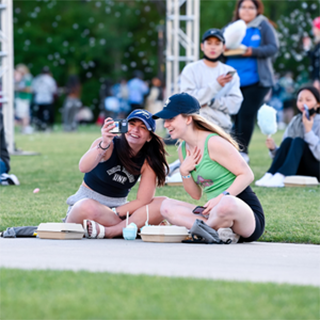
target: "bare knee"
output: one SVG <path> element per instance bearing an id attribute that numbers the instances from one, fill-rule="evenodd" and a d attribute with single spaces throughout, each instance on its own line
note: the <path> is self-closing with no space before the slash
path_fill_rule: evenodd
<path id="1" fill-rule="evenodd" d="M 233 217 L 233 213 L 236 211 L 237 207 L 236 201 L 235 201 L 233 197 L 229 196 L 224 196 L 220 201 L 216 208 L 216 214 L 219 218 L 226 219 L 232 219 Z"/>
<path id="2" fill-rule="evenodd" d="M 84 218 L 96 221 L 95 220 L 97 217 L 97 201 L 90 199 L 83 199 L 75 203 L 73 210 L 74 210 L 80 215 Z"/>
<path id="3" fill-rule="evenodd" d="M 173 211 L 172 209 L 175 204 L 176 204 L 176 200 L 170 199 L 171 198 L 166 198 L 162 203 L 160 209 L 161 215 L 165 218 L 169 220 L 171 219 L 169 218 L 173 215 Z"/>

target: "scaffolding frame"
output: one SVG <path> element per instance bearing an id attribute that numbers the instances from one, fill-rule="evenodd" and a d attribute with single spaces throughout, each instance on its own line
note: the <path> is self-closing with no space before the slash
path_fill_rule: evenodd
<path id="1" fill-rule="evenodd" d="M 167 38 L 166 49 L 166 92 L 168 96 L 179 92 L 179 77 L 180 71 L 185 64 L 199 60 L 199 28 L 200 6 L 200 0 L 167 0 L 166 23 L 166 34 Z"/>
<path id="2" fill-rule="evenodd" d="M 0 42 L 1 46 L 0 51 L 0 61 L 1 59 L 0 74 L 1 87 L 0 94 L 0 103 L 2 103 L 2 107 L 4 120 L 4 127 L 6 136 L 6 140 L 9 153 L 14 153 L 14 108 L 13 104 L 14 98 L 13 75 L 14 65 L 13 58 L 14 54 L 13 49 L 13 0 L 1 0 L 0 7 L 0 18 L 1 22 L 0 37 Z"/>

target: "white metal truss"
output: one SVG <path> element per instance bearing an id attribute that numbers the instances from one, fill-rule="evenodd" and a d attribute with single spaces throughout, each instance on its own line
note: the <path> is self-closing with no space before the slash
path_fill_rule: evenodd
<path id="1" fill-rule="evenodd" d="M 14 65 L 13 60 L 13 0 L 1 0 L 0 7 L 1 30 L 0 31 L 0 42 L 1 46 L 0 51 L 0 59 L 1 63 L 0 70 L 0 81 L 1 85 L 0 94 L 0 103 L 2 103 L 2 107 L 4 119 L 4 126 L 9 153 L 14 153 L 14 112 L 13 103 L 14 99 L 13 76 Z"/>
<path id="2" fill-rule="evenodd" d="M 166 50 L 166 80 L 167 96 L 174 94 L 179 92 L 179 77 L 180 71 L 184 66 L 185 64 L 199 60 L 199 21 L 200 11 L 199 13 L 200 0 L 167 0 L 166 25 L 166 33 L 167 37 Z"/>

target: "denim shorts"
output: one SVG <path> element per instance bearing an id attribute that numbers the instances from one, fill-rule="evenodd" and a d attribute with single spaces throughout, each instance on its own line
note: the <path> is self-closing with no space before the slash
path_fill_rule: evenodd
<path id="1" fill-rule="evenodd" d="M 116 198 L 114 197 L 109 197 L 96 192 L 82 185 L 81 185 L 77 192 L 73 195 L 68 198 L 66 202 L 69 205 L 66 216 L 63 220 L 65 222 L 66 219 L 68 215 L 74 204 L 80 200 L 85 199 L 91 199 L 95 200 L 104 205 L 110 208 L 117 207 L 126 203 L 127 203 L 127 197 Z"/>

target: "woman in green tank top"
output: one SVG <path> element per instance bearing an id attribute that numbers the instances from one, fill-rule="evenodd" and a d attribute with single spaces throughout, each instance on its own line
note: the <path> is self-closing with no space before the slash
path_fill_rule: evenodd
<path id="1" fill-rule="evenodd" d="M 178 150 L 180 162 L 180 172 L 185 190 L 194 199 L 200 200 L 203 191 L 206 195 L 208 201 L 204 204 L 205 208 L 201 215 L 194 214 L 195 205 L 171 199 L 164 200 L 161 207 L 161 213 L 170 223 L 191 228 L 197 219 L 203 220 L 207 225 L 216 230 L 221 231 L 230 228 L 242 241 L 256 241 L 264 231 L 264 215 L 259 201 L 248 185 L 255 179 L 250 168 L 240 155 L 237 143 L 219 127 L 209 122 L 199 115 L 200 105 L 196 99 L 185 93 L 172 95 L 167 101 L 163 110 L 154 115 L 154 119 L 161 118 L 165 120 L 164 124 L 172 139 L 178 139 L 182 140 Z"/>

